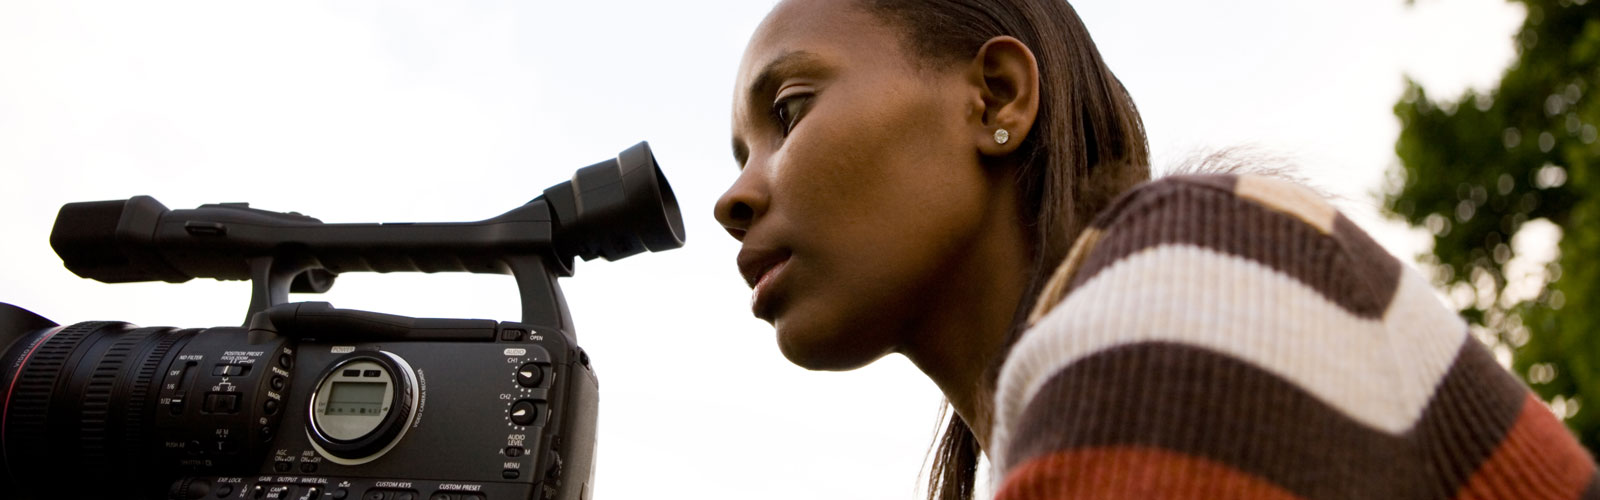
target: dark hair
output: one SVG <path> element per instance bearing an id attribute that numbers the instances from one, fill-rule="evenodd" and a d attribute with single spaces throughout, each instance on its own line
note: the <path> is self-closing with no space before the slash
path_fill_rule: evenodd
<path id="1" fill-rule="evenodd" d="M 902 28 L 907 49 L 926 61 L 958 63 L 970 60 L 988 40 L 1000 36 L 1013 36 L 1034 52 L 1040 75 L 1040 104 L 1035 124 L 1014 157 L 1022 223 L 1029 237 L 1032 276 L 1003 347 L 983 384 L 992 385 L 1003 355 L 1021 332 L 1023 321 L 1047 278 L 1092 216 L 1107 206 L 1115 196 L 1150 178 L 1147 140 L 1140 115 L 1124 87 L 1106 66 L 1082 21 L 1066 0 L 862 0 L 867 10 Z M 970 499 L 973 495 L 979 447 L 975 436 L 959 415 L 952 415 L 943 437 L 938 440 L 928 484 L 929 498 L 937 500 Z"/>

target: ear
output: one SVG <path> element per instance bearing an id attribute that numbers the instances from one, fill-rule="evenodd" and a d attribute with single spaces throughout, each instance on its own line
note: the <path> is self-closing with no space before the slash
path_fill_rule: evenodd
<path id="1" fill-rule="evenodd" d="M 1019 40 L 1009 36 L 991 38 L 979 50 L 969 65 L 968 78 L 978 92 L 978 107 L 973 114 L 971 124 L 979 151 L 983 156 L 1002 157 L 1015 152 L 1028 135 L 1037 118 L 1039 102 L 1039 72 L 1036 59 L 1031 50 Z M 996 140 L 996 132 L 1004 128 L 1009 134 L 1008 140 L 1003 144 Z"/>

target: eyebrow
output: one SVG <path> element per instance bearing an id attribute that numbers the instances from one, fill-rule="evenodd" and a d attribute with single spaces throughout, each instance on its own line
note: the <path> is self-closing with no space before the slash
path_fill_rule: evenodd
<path id="1" fill-rule="evenodd" d="M 826 67 L 821 57 L 813 52 L 802 50 L 791 50 L 780 55 L 763 66 L 758 75 L 745 90 L 745 97 L 752 107 L 759 108 L 758 98 L 776 91 L 775 87 L 781 83 L 782 79 L 792 74 L 810 71 L 821 71 Z M 740 169 L 742 169 L 747 159 L 748 151 L 743 142 L 736 137 L 733 141 L 733 153 Z"/>
<path id="2" fill-rule="evenodd" d="M 778 84 L 783 76 L 807 69 L 819 68 L 823 66 L 821 57 L 812 52 L 800 50 L 786 52 L 766 64 L 746 90 L 746 96 L 755 96 L 772 91 L 774 86 Z"/>

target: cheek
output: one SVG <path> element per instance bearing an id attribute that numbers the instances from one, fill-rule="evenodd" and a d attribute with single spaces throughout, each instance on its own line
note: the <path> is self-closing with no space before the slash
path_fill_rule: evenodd
<path id="1" fill-rule="evenodd" d="M 800 352 L 812 336 L 831 337 L 827 347 L 868 357 L 896 342 L 895 326 L 918 314 L 919 294 L 929 293 L 944 268 L 977 233 L 983 210 L 985 182 L 974 151 L 962 151 L 958 120 L 942 115 L 937 102 L 867 94 L 863 99 L 841 99 L 807 117 L 806 127 L 794 135 L 775 165 L 773 203 L 792 236 L 797 266 L 792 304 L 799 307 L 780 330 L 815 331 L 782 339 L 786 353 Z"/>
<path id="2" fill-rule="evenodd" d="M 781 151 L 774 203 L 788 202 L 808 212 L 839 214 L 850 224 L 896 223 L 924 223 L 918 215 L 930 216 L 946 207 L 971 208 L 972 196 L 982 189 L 983 181 L 975 152 L 962 144 L 962 117 L 952 110 L 950 99 L 928 89 L 915 85 L 898 87 L 856 87 L 825 96 Z"/>
<path id="3" fill-rule="evenodd" d="M 794 184 L 791 202 L 816 221 L 796 221 L 821 233 L 830 246 L 837 246 L 838 257 L 869 261 L 876 265 L 894 265 L 897 261 L 916 260 L 971 233 L 980 218 L 987 188 L 975 151 L 963 149 L 959 117 L 952 117 L 935 96 L 901 91 L 899 97 L 871 94 L 837 103 L 843 112 L 818 114 L 805 148 L 793 147 L 787 160 L 794 166 L 789 184 Z"/>

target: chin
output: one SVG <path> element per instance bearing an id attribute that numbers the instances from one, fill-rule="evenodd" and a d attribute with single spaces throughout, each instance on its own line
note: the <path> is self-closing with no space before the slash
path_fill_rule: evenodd
<path id="1" fill-rule="evenodd" d="M 780 350 L 787 359 L 796 365 L 809 370 L 836 371 L 847 371 L 863 367 L 888 354 L 892 350 L 886 346 L 875 348 L 868 342 L 862 342 L 871 337 L 861 332 L 837 328 L 829 328 L 818 325 L 797 324 L 787 321 L 775 322 L 776 335 Z"/>

